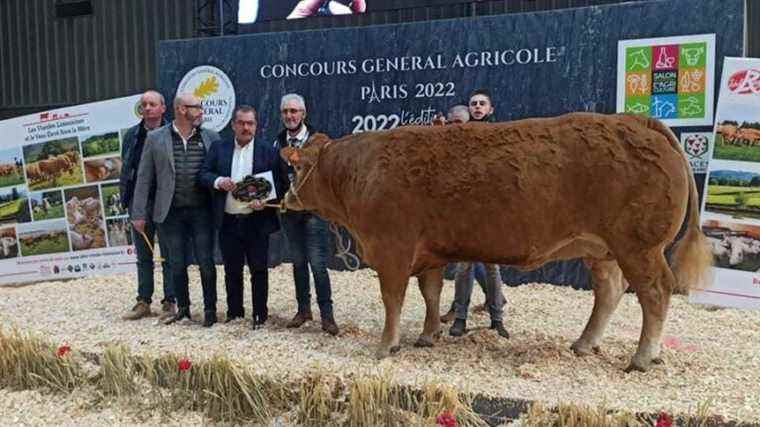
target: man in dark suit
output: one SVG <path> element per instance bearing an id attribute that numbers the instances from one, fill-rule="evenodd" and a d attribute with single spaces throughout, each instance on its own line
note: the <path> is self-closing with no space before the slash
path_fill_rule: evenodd
<path id="1" fill-rule="evenodd" d="M 202 185 L 212 190 L 212 197 L 214 229 L 218 231 L 225 271 L 225 283 L 228 309 L 227 321 L 244 317 L 243 296 L 243 266 L 247 262 L 251 276 L 253 307 L 253 328 L 257 329 L 265 323 L 268 317 L 268 271 L 267 266 L 269 242 L 269 235 L 280 228 L 276 208 L 267 208 L 263 199 L 248 203 L 237 200 L 232 195 L 237 183 L 247 176 L 272 171 L 278 198 L 287 190 L 279 184 L 281 180 L 277 179 L 278 155 L 272 146 L 254 138 L 257 127 L 257 116 L 254 107 L 242 105 L 235 110 L 232 126 L 235 135 L 234 140 L 218 141 L 212 145 L 202 166 L 199 178 Z"/>

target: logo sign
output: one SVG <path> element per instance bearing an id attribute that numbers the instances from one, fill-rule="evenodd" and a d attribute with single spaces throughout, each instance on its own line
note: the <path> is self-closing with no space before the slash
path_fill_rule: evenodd
<path id="1" fill-rule="evenodd" d="M 694 173 L 706 173 L 707 171 L 709 160 L 709 154 L 713 139 L 713 133 L 689 133 L 685 132 L 681 134 L 681 141 L 691 166 Z"/>
<path id="2" fill-rule="evenodd" d="M 760 70 L 754 69 L 745 69 L 737 72 L 730 76 L 728 83 L 728 87 L 730 91 L 738 95 L 755 94 L 760 95 Z"/>
<path id="3" fill-rule="evenodd" d="M 617 111 L 643 115 L 660 119 L 670 127 L 712 125 L 713 111 L 713 79 L 715 56 L 715 34 L 703 34 L 699 35 L 645 39 L 621 40 L 618 44 L 618 66 Z"/>
<path id="4" fill-rule="evenodd" d="M 204 65 L 193 68 L 185 75 L 178 86 L 177 93 L 189 93 L 198 98 L 203 106 L 203 127 L 219 132 L 226 127 L 230 120 L 235 107 L 235 92 L 231 80 L 222 70 L 212 66 Z"/>

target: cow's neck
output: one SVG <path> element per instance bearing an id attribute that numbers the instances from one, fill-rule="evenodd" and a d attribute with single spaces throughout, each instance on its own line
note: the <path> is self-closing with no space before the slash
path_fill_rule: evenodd
<path id="1" fill-rule="evenodd" d="M 320 189 L 320 208 L 316 212 L 324 218 L 332 221 L 346 227 L 351 226 L 348 223 L 348 213 L 342 196 L 347 191 L 352 191 L 346 185 L 346 165 L 338 161 L 344 157 L 335 155 L 336 151 L 343 149 L 345 147 L 332 147 L 329 151 L 323 152 L 319 161 L 319 165 L 314 176 Z M 326 171 L 321 174 L 320 171 Z"/>

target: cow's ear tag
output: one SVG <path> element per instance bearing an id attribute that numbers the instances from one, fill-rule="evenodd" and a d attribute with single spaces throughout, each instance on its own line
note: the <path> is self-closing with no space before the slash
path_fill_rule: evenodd
<path id="1" fill-rule="evenodd" d="M 289 162 L 294 165 L 299 163 L 300 161 L 300 156 L 298 152 L 294 150 L 289 157 Z"/>

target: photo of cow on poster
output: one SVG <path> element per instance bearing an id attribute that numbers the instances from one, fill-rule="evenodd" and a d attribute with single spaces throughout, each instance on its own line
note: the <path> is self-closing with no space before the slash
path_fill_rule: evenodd
<path id="1" fill-rule="evenodd" d="M 62 220 L 57 221 L 47 221 L 31 223 L 18 226 L 17 230 L 20 249 L 22 256 L 29 256 L 69 252 L 69 242 L 66 232 L 66 223 Z"/>
<path id="2" fill-rule="evenodd" d="M 32 216 L 34 221 L 62 218 L 64 217 L 63 198 L 62 190 L 51 190 L 53 191 L 31 193 L 30 200 L 32 211 Z"/>
<path id="3" fill-rule="evenodd" d="M 5 259 L 14 258 L 18 256 L 18 244 L 15 227 L 7 227 L 5 228 L 0 228 L 0 259 Z"/>
<path id="4" fill-rule="evenodd" d="M 703 230 L 707 237 L 712 249 L 716 267 L 753 272 L 760 272 L 760 226 L 746 225 L 714 220 L 704 221 Z"/>
<path id="5" fill-rule="evenodd" d="M 64 190 L 65 206 L 69 236 L 73 251 L 106 247 L 106 232 L 104 224 L 103 211 L 97 185 Z"/>
<path id="6" fill-rule="evenodd" d="M 23 184 L 25 183 L 21 150 L 17 147 L 0 151 L 0 187 L 4 187 Z"/>
<path id="7" fill-rule="evenodd" d="M 118 182 L 111 184 L 102 184 L 101 187 L 102 204 L 104 207 L 106 218 L 117 216 L 127 215 L 127 211 L 122 206 L 120 200 L 120 191 Z"/>
<path id="8" fill-rule="evenodd" d="M 80 161 L 79 140 L 74 137 L 44 142 L 23 147 L 23 152 L 26 174 L 30 190 L 33 191 L 80 184 L 83 182 L 83 173 Z"/>
<path id="9" fill-rule="evenodd" d="M 132 245 L 131 225 L 128 218 L 114 218 L 106 220 L 108 233 L 108 247 L 127 246 Z"/>

